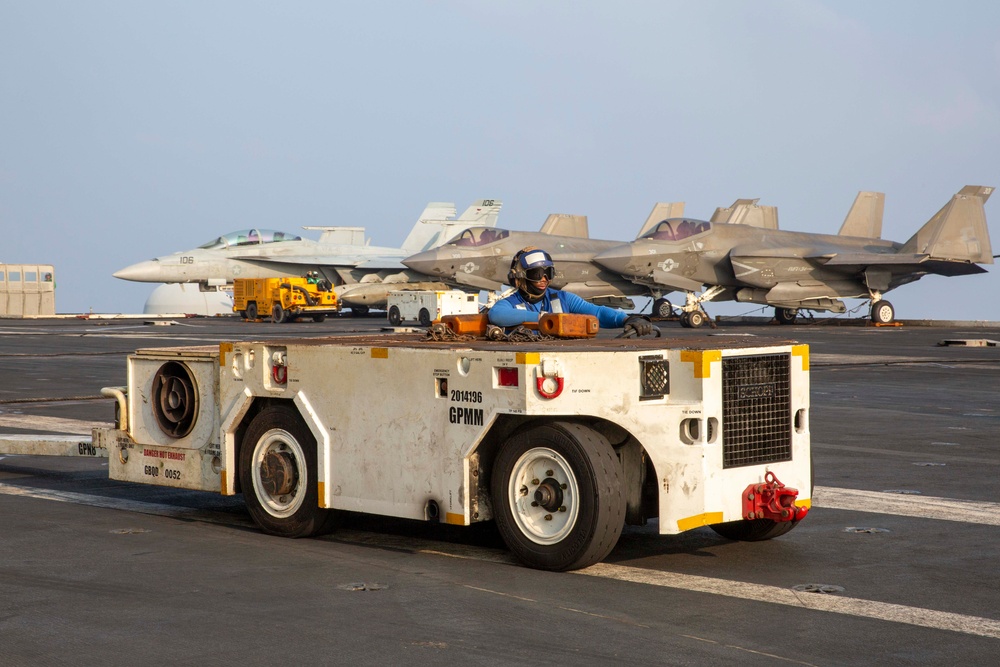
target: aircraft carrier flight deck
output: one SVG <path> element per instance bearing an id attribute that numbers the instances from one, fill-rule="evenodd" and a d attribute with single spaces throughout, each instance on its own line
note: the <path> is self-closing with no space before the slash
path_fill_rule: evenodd
<path id="1" fill-rule="evenodd" d="M 793 532 L 767 542 L 731 542 L 705 528 L 674 536 L 659 536 L 654 526 L 628 527 L 606 561 L 576 573 L 550 573 L 517 566 L 491 522 L 466 528 L 349 514 L 339 530 L 319 539 L 291 540 L 268 536 L 254 528 L 241 498 L 110 481 L 102 459 L 0 456 L 0 664 L 97 663 L 113 647 L 129 646 L 128 663 L 208 664 L 224 645 L 228 663 L 265 664 L 288 642 L 317 663 L 412 664 L 616 664 L 626 656 L 631 664 L 882 665 L 992 664 L 1000 641 L 1000 443 L 1000 322 L 883 327 L 812 323 L 786 326 L 722 322 L 717 328 L 685 329 L 667 321 L 659 325 L 670 338 L 750 337 L 790 339 L 810 345 L 812 446 L 815 480 L 813 510 Z M 280 325 L 243 322 L 237 318 L 135 319 L 0 319 L 0 435 L 82 435 L 113 422 L 114 400 L 100 396 L 101 387 L 125 385 L 125 357 L 138 348 L 214 344 L 220 341 L 356 334 L 378 335 L 387 322 L 376 314 Z M 163 645 L 142 640 L 164 626 L 188 639 L 164 656 Z M 58 652 L 64 642 L 75 646 L 72 657 Z"/>

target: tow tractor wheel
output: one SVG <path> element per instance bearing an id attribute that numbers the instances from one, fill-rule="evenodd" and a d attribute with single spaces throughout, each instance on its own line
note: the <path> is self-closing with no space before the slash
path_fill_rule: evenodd
<path id="1" fill-rule="evenodd" d="M 880 300 L 873 303 L 871 307 L 871 321 L 880 324 L 887 324 L 894 321 L 894 308 L 890 302 L 884 300 Z"/>
<path id="2" fill-rule="evenodd" d="M 308 537 L 328 532 L 332 529 L 336 518 L 334 510 L 319 508 L 316 441 L 295 410 L 282 406 L 269 406 L 253 419 L 242 442 L 239 459 L 240 484 L 248 510 L 256 524 L 266 533 L 284 537 Z"/>
<path id="3" fill-rule="evenodd" d="M 245 319 L 251 321 L 255 321 L 258 316 L 258 308 L 256 302 L 248 302 L 246 308 L 246 315 Z"/>
<path id="4" fill-rule="evenodd" d="M 389 308 L 388 315 L 388 320 L 392 326 L 400 326 L 401 322 L 401 315 L 398 307 L 394 305 Z"/>
<path id="5" fill-rule="evenodd" d="M 798 309 L 792 308 L 787 308 L 775 307 L 775 318 L 779 324 L 786 325 L 794 324 L 798 314 Z"/>
<path id="6" fill-rule="evenodd" d="M 673 315 L 673 307 L 670 301 L 664 298 L 658 298 L 653 302 L 651 312 L 653 317 L 668 318 Z"/>
<path id="7" fill-rule="evenodd" d="M 325 321 L 326 317 L 326 313 L 320 313 L 318 314 L 313 314 L 312 317 L 313 321 L 317 323 L 321 323 Z"/>
<path id="8" fill-rule="evenodd" d="M 621 486 L 620 465 L 613 449 L 606 438 L 585 425 L 567 422 L 551 422 L 516 433 L 503 444 L 493 467 L 491 490 L 497 525 L 504 540 L 512 552 L 528 566 L 544 570 L 563 571 L 586 567 L 602 560 L 613 549 L 623 529 L 625 514 L 625 499 Z"/>
<path id="9" fill-rule="evenodd" d="M 695 310 L 688 313 L 688 326 L 692 328 L 698 328 L 702 326 L 705 322 L 705 317 L 703 313 L 699 310 Z"/>
<path id="10" fill-rule="evenodd" d="M 709 525 L 717 534 L 730 540 L 751 542 L 768 540 L 785 534 L 792 530 L 800 521 L 792 521 L 778 522 L 770 519 L 762 518 L 763 519 L 741 520 Z"/>
<path id="11" fill-rule="evenodd" d="M 286 312 L 283 307 L 279 303 L 275 303 L 272 310 L 272 321 L 277 324 L 283 323 L 288 320 Z"/>
<path id="12" fill-rule="evenodd" d="M 431 325 L 431 319 L 429 311 L 425 308 L 421 308 L 418 314 L 418 320 L 421 326 L 426 327 Z"/>

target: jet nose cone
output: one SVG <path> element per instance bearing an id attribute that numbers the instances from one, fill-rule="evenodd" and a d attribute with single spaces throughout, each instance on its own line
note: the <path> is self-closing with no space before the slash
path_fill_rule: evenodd
<path id="1" fill-rule="evenodd" d="M 114 277 L 125 280 L 143 282 L 158 282 L 156 277 L 158 273 L 158 262 L 155 260 L 150 260 L 131 265 L 113 273 Z"/>
<path id="2" fill-rule="evenodd" d="M 621 274 L 635 274 L 633 253 L 631 247 L 627 244 L 611 248 L 595 255 L 594 261 L 609 270 Z"/>
<path id="3" fill-rule="evenodd" d="M 409 268 L 413 270 L 427 275 L 438 276 L 445 276 L 449 275 L 446 264 L 441 258 L 436 250 L 428 250 L 403 259 L 402 263 Z"/>

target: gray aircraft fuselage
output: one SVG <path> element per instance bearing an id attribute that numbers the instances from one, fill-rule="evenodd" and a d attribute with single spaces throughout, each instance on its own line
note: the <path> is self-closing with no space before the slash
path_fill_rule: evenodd
<path id="1" fill-rule="evenodd" d="M 403 264 L 420 273 L 440 279 L 449 284 L 465 288 L 496 290 L 506 283 L 511 260 L 515 253 L 525 247 L 534 246 L 546 251 L 552 256 L 555 266 L 555 275 L 551 285 L 554 289 L 566 289 L 586 299 L 617 298 L 650 294 L 650 289 L 603 268 L 592 261 L 596 253 L 618 246 L 620 242 L 565 236 L 559 236 L 538 232 L 520 232 L 497 228 L 471 227 L 441 246 L 404 258 Z"/>
<path id="2" fill-rule="evenodd" d="M 313 241 L 304 240 L 296 242 L 287 242 L 288 248 L 240 249 L 240 257 L 228 256 L 223 252 L 206 250 L 198 248 L 166 255 L 134 264 L 113 273 L 116 278 L 140 282 L 171 283 L 197 282 L 210 284 L 224 284 L 238 278 L 267 278 L 299 275 L 308 270 L 328 270 L 332 268 L 319 262 L 303 262 L 301 257 L 310 253 L 357 253 L 357 248 L 345 247 L 341 249 L 320 246 Z M 337 284 L 350 284 L 360 282 L 367 276 L 374 274 L 381 277 L 403 273 L 409 276 L 417 276 L 413 272 L 400 268 L 373 270 L 337 266 L 337 275 L 342 277 Z M 397 249 L 375 248 L 386 252 L 379 257 L 395 257 L 398 261 L 407 256 Z M 293 255 L 292 260 L 282 262 L 282 254 Z"/>
<path id="3" fill-rule="evenodd" d="M 842 298 L 868 298 L 873 291 L 884 292 L 913 281 L 928 273 L 951 275 L 982 272 L 975 264 L 963 263 L 946 266 L 933 262 L 920 261 L 912 256 L 898 256 L 903 245 L 888 240 L 762 229 L 738 224 L 717 223 L 688 219 L 664 220 L 641 239 L 600 252 L 593 261 L 638 283 L 694 293 L 707 285 L 725 288 L 716 300 L 731 299 L 781 307 L 841 311 L 844 305 L 835 300 Z M 850 257 L 856 260 L 833 263 L 833 257 Z"/>
<path id="4" fill-rule="evenodd" d="M 368 257 L 399 262 L 407 253 L 398 248 L 324 244 L 287 234 L 288 240 L 273 240 L 270 230 L 261 230 L 262 240 L 235 244 L 217 243 L 167 255 L 134 264 L 114 273 L 115 277 L 131 281 L 165 283 L 202 283 L 206 285 L 223 285 L 239 278 L 272 278 L 301 275 L 310 270 L 319 270 L 336 285 L 341 302 L 348 306 L 383 306 L 389 289 L 444 289 L 445 285 L 400 266 L 384 268 L 323 263 L 322 256 L 356 257 L 359 262 Z"/>
<path id="5" fill-rule="evenodd" d="M 370 307 L 385 307 L 390 290 L 446 290 L 443 283 L 410 270 L 401 263 L 402 259 L 416 251 L 434 247 L 450 237 L 458 230 L 476 224 L 488 228 L 495 224 L 503 202 L 498 199 L 482 199 L 474 202 L 458 218 L 453 202 L 429 202 L 400 247 L 374 247 L 366 242 L 363 227 L 303 227 L 324 231 L 318 241 L 304 239 L 297 235 L 266 229 L 246 229 L 224 235 L 193 249 L 159 257 L 132 265 L 113 273 L 116 278 L 144 282 L 172 283 L 195 282 L 210 286 L 221 286 L 242 277 L 255 279 L 305 275 L 308 271 L 319 271 L 335 288 L 341 303 L 361 312 Z"/>

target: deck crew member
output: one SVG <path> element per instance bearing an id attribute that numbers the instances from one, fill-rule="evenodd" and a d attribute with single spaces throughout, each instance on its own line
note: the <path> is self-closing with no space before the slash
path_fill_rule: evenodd
<path id="1" fill-rule="evenodd" d="M 627 333 L 631 330 L 641 337 L 653 333 L 652 322 L 642 315 L 631 315 L 613 308 L 595 305 L 572 293 L 547 287 L 554 276 L 554 264 L 550 255 L 540 248 L 528 247 L 518 251 L 513 258 L 507 279 L 509 284 L 517 289 L 514 293 L 493 305 L 489 312 L 489 320 L 491 324 L 502 327 L 512 327 L 528 322 L 537 322 L 542 313 L 571 313 L 597 316 L 601 328 L 625 328 Z"/>

